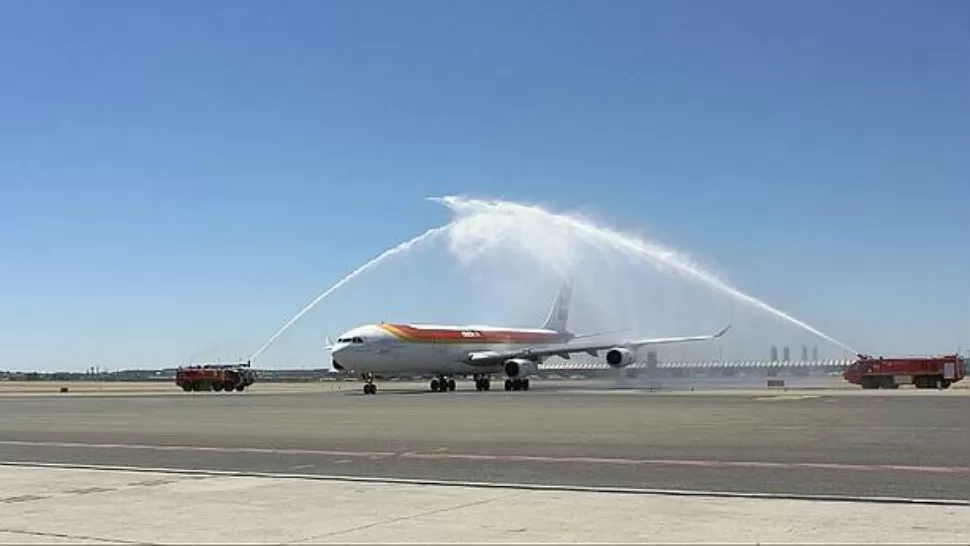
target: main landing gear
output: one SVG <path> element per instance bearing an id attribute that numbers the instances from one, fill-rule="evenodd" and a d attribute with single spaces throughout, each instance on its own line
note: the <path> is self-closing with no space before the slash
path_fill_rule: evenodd
<path id="1" fill-rule="evenodd" d="M 454 378 L 447 377 L 443 375 L 439 375 L 430 381 L 430 387 L 433 392 L 447 392 L 456 390 L 456 382 Z M 529 390 L 529 379 L 517 378 L 510 378 L 505 380 L 504 385 L 506 391 L 525 391 Z M 366 373 L 361 376 L 365 383 L 363 386 L 363 393 L 366 395 L 374 395 L 377 391 L 377 386 L 375 382 L 375 376 L 370 373 Z M 490 376 L 486 374 L 474 374 L 474 379 L 476 391 L 489 391 L 491 385 Z"/>
<path id="2" fill-rule="evenodd" d="M 486 391 L 490 390 L 490 377 L 487 375 L 475 374 L 474 377 L 476 391 Z"/>
<path id="3" fill-rule="evenodd" d="M 447 378 L 442 374 L 431 380 L 430 385 L 432 392 L 439 392 L 454 391 L 456 387 L 456 381 L 452 378 Z"/>
<path id="4" fill-rule="evenodd" d="M 374 382 L 374 374 L 364 374 L 363 379 L 365 380 L 365 384 L 363 387 L 363 391 L 365 395 L 371 395 L 376 394 L 377 388 L 376 384 Z"/>

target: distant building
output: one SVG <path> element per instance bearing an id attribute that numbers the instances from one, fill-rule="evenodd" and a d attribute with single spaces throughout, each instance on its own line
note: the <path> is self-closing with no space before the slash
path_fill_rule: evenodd
<path id="1" fill-rule="evenodd" d="M 783 349 L 783 361 L 785 362 L 789 362 L 790 360 L 790 348 L 786 345 Z"/>
<path id="2" fill-rule="evenodd" d="M 778 347 L 776 346 L 772 346 L 771 349 L 770 359 L 773 363 L 778 361 Z"/>
<path id="3" fill-rule="evenodd" d="M 802 349 L 801 356 L 801 361 L 808 361 L 808 347 L 804 344 L 801 349 Z"/>
<path id="4" fill-rule="evenodd" d="M 818 355 L 818 348 L 817 346 L 813 346 L 812 351 L 812 360 L 817 362 L 819 360 Z"/>

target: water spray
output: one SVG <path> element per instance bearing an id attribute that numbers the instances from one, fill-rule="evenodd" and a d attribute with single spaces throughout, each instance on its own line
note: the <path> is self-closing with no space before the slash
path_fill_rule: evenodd
<path id="1" fill-rule="evenodd" d="M 615 249 L 627 255 L 646 260 L 658 269 L 670 269 L 728 295 L 735 299 L 771 314 L 818 336 L 855 354 L 855 350 L 827 335 L 817 329 L 726 283 L 675 251 L 645 240 L 596 225 L 579 217 L 553 213 L 539 207 L 503 201 L 489 201 L 450 196 L 428 198 L 429 200 L 445 205 L 460 217 L 449 223 L 429 230 L 384 252 L 347 275 L 308 304 L 266 341 L 250 358 L 251 363 L 299 319 L 332 293 L 356 277 L 386 260 L 444 232 L 448 232 L 451 237 L 451 250 L 459 259 L 470 261 L 496 243 L 496 237 L 504 227 L 529 229 L 533 226 L 557 226 L 578 235 L 585 241 Z M 569 243 L 560 236 L 544 240 L 536 248 L 558 258 L 568 253 Z M 531 256 L 545 265 L 557 265 L 555 260 L 544 261 L 541 256 Z"/>
<path id="2" fill-rule="evenodd" d="M 465 213 L 467 218 L 456 220 L 453 224 L 462 226 L 462 222 L 472 224 L 483 218 L 510 216 L 526 217 L 532 223 L 557 224 L 570 230 L 593 242 L 604 244 L 616 249 L 645 259 L 658 267 L 669 267 L 745 303 L 772 314 L 847 350 L 854 354 L 854 349 L 811 326 L 775 308 L 768 304 L 729 285 L 674 251 L 635 237 L 592 224 L 580 218 L 548 212 L 540 207 L 502 201 L 488 201 L 451 196 L 428 198 L 432 201 L 443 204 L 459 214 Z M 471 234 L 471 237 L 489 238 L 486 234 Z M 487 229 L 493 221 L 485 221 L 480 224 Z"/>
<path id="3" fill-rule="evenodd" d="M 267 340 L 249 359 L 250 363 L 259 356 L 289 328 L 298 320 L 324 299 L 345 284 L 366 271 L 378 265 L 391 256 L 404 252 L 426 240 L 430 239 L 449 228 L 451 224 L 430 229 L 420 235 L 389 249 L 353 271 L 317 297 L 307 305 Z"/>

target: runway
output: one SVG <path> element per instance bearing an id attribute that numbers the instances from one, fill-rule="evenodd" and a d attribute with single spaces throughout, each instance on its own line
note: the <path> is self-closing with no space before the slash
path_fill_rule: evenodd
<path id="1" fill-rule="evenodd" d="M 665 490 L 701 493 L 775 495 L 783 497 L 896 498 L 970 502 L 970 433 L 967 391 L 758 391 L 662 393 L 645 390 L 604 391 L 582 382 L 536 382 L 530 392 L 468 392 L 430 393 L 424 385 L 384 383 L 378 396 L 361 396 L 356 383 L 343 390 L 260 394 L 260 384 L 245 394 L 167 392 L 126 396 L 0 396 L 0 462 L 86 465 L 352 477 L 460 483 L 511 484 L 615 490 Z"/>

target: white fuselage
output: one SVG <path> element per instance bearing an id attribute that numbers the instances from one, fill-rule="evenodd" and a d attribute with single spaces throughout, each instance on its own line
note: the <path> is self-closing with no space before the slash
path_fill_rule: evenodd
<path id="1" fill-rule="evenodd" d="M 393 375 L 502 373 L 501 362 L 485 367 L 467 364 L 463 361 L 470 352 L 498 351 L 526 347 L 536 348 L 562 344 L 569 340 L 570 334 L 544 329 L 519 329 L 484 326 L 458 326 L 391 324 L 374 324 L 357 327 L 341 335 L 331 349 L 333 364 L 336 369 L 376 375 Z"/>

